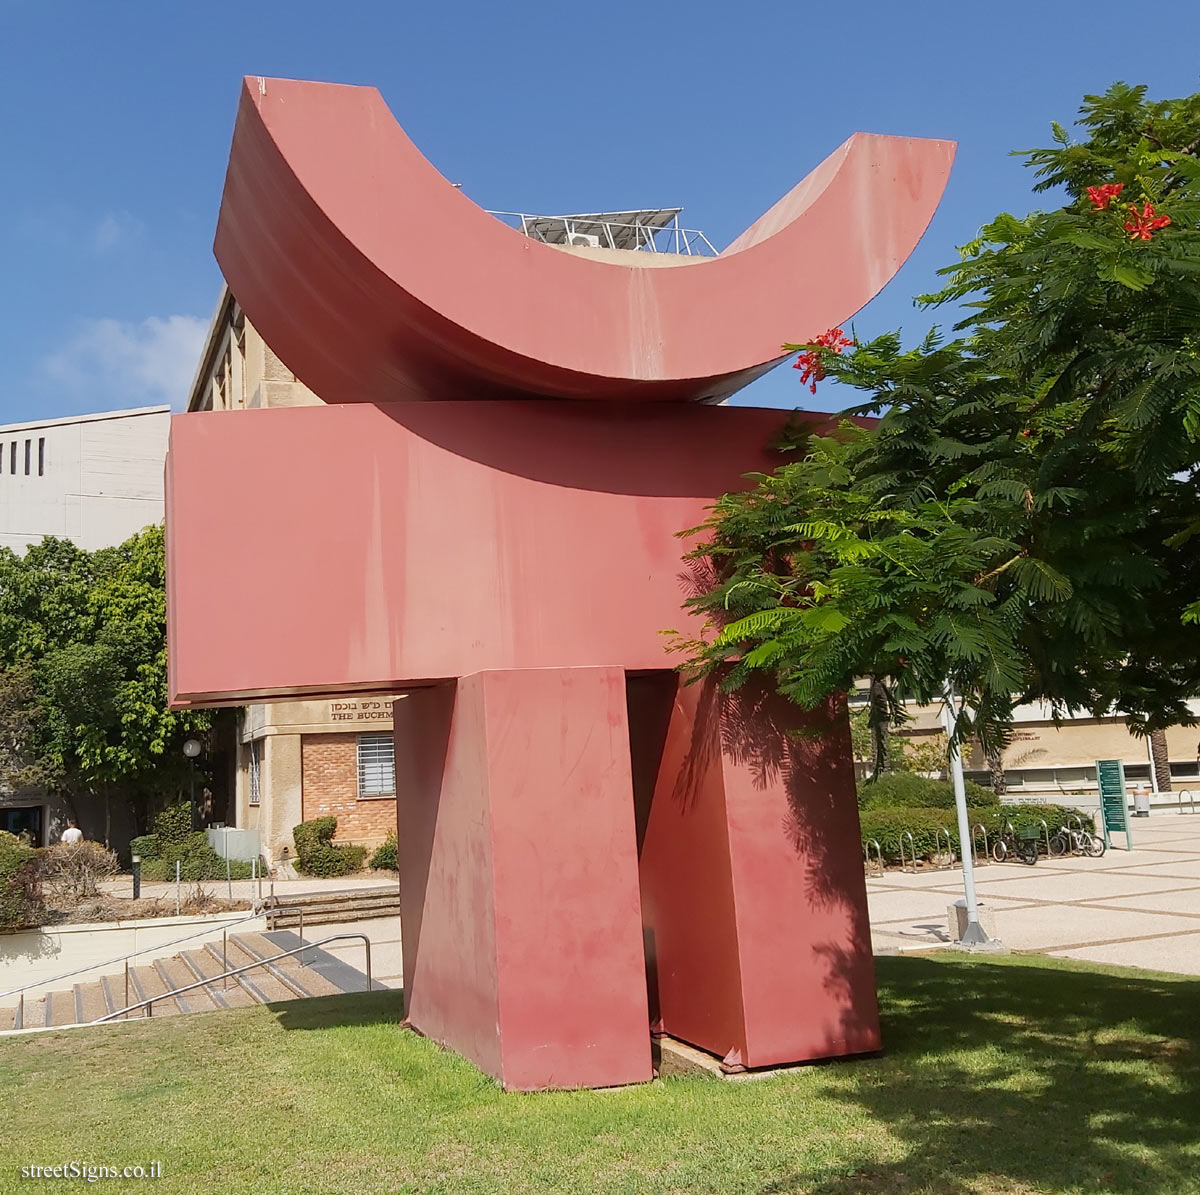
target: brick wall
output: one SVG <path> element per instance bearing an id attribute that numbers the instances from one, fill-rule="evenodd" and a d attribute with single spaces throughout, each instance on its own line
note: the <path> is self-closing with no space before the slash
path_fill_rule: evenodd
<path id="1" fill-rule="evenodd" d="M 396 805 L 394 797 L 357 799 L 357 735 L 344 734 L 307 734 L 302 736 L 302 807 L 304 820 L 331 815 L 338 818 L 335 840 L 372 845 L 380 843 L 396 826 Z"/>

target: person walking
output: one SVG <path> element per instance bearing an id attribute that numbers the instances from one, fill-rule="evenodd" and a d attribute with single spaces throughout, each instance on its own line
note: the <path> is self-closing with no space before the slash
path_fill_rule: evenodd
<path id="1" fill-rule="evenodd" d="M 68 819 L 68 825 L 61 835 L 61 842 L 68 845 L 73 845 L 82 841 L 84 836 L 78 827 L 74 819 Z"/>

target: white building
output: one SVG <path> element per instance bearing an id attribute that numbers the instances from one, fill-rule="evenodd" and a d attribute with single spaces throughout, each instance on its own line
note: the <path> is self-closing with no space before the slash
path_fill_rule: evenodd
<path id="1" fill-rule="evenodd" d="M 146 526 L 162 522 L 164 515 L 164 471 L 170 412 L 168 405 L 0 425 L 0 545 L 21 553 L 48 535 L 68 540 L 87 550 L 118 545 Z M 37 846 L 58 839 L 69 811 L 61 798 L 38 791 L 14 792 L 0 787 L 0 829 L 16 834 L 27 832 Z M 80 809 L 81 827 L 88 838 L 104 841 L 106 825 L 101 811 Z M 114 827 L 113 839 L 127 839 L 130 832 L 122 809 L 120 824 Z"/>
<path id="2" fill-rule="evenodd" d="M 157 406 L 0 426 L 0 543 L 19 552 L 48 535 L 66 539 L 87 550 L 119 544 L 144 527 L 161 521 L 164 513 L 163 475 L 169 424 L 169 406 Z"/>

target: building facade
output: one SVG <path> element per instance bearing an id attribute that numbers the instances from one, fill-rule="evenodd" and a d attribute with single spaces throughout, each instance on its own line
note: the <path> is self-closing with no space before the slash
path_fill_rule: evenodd
<path id="1" fill-rule="evenodd" d="M 162 522 L 164 510 L 163 474 L 169 426 L 169 407 L 152 407 L 0 425 L 0 545 L 19 553 L 48 536 L 67 540 L 88 551 L 119 544 L 145 527 Z M 0 830 L 28 837 L 35 846 L 55 841 L 73 813 L 61 798 L 36 790 L 11 791 L 0 786 Z M 115 806 L 109 810 L 88 807 L 77 810 L 81 826 L 88 839 L 126 841 L 131 830 L 127 809 Z"/>
<path id="2" fill-rule="evenodd" d="M 337 817 L 336 841 L 375 847 L 396 827 L 395 775 L 392 733 L 392 695 L 357 696 L 319 701 L 285 701 L 247 705 L 240 715 L 236 733 L 232 812 L 236 826 L 258 830 L 260 852 L 273 865 L 295 855 L 292 829 L 302 821 L 325 816 Z M 220 297 L 189 398 L 188 411 L 226 411 L 316 405 L 323 401 L 295 377 L 251 325 L 226 287 Z M 302 545 L 303 526 L 297 526 L 298 551 Z"/>
<path id="3" fill-rule="evenodd" d="M 146 526 L 158 523 L 163 519 L 163 473 L 169 426 L 169 407 L 157 406 L 0 426 L 0 544 L 19 552 L 48 535 L 69 540 L 86 551 L 118 544 Z"/>
<path id="4" fill-rule="evenodd" d="M 1055 718 L 1049 705 L 1029 704 L 1015 708 L 1013 734 L 1002 760 L 1007 797 L 1015 801 L 1088 805 L 1097 803 L 1096 760 L 1123 760 L 1127 782 L 1133 787 L 1145 785 L 1150 790 L 1163 789 L 1162 784 L 1156 785 L 1149 738 L 1132 735 L 1122 716 L 1096 717 L 1083 713 Z M 1200 726 L 1175 726 L 1164 731 L 1172 790 L 1200 789 Z M 899 729 L 902 736 L 916 743 L 929 742 L 942 736 L 941 708 L 913 706 L 907 708 L 911 720 Z M 992 780 L 984 755 L 977 747 L 963 759 L 967 777 L 987 786 Z M 1200 699 L 1189 703 L 1192 713 L 1200 716 Z"/>

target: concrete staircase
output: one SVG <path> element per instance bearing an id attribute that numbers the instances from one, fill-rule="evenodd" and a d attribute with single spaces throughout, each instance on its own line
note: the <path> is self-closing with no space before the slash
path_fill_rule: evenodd
<path id="1" fill-rule="evenodd" d="M 224 971 L 268 959 L 302 945 L 299 937 L 290 931 L 229 935 L 227 964 L 222 955 L 222 943 L 216 942 L 130 968 L 127 1000 L 125 972 L 75 984 L 72 988 L 51 992 L 3 1015 L 0 1028 L 23 1029 L 87 1024 L 137 1002 L 161 995 L 165 998 L 154 1003 L 150 1015 L 157 1017 L 368 990 L 367 975 L 319 948 L 309 948 L 304 954 L 264 963 L 241 975 L 217 980 Z M 210 981 L 185 993 L 169 996 L 164 994 L 203 980 Z M 147 1016 L 145 1008 L 129 1014 L 130 1019 Z"/>
<path id="2" fill-rule="evenodd" d="M 341 923 L 393 915 L 400 916 L 400 898 L 398 888 L 390 886 L 385 888 L 356 889 L 275 897 L 267 901 L 263 910 L 270 930 L 297 929 L 302 924 L 307 934 L 308 927 L 324 924 Z"/>

